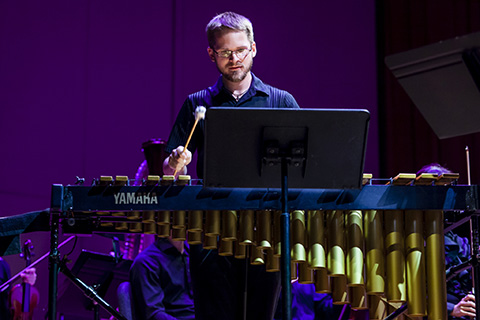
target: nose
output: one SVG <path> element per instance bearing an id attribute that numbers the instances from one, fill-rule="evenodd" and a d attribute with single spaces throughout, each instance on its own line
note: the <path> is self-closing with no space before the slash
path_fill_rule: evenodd
<path id="1" fill-rule="evenodd" d="M 232 52 L 231 57 L 230 55 L 230 59 L 234 62 L 232 63 L 236 63 L 240 61 L 241 62 L 242 60 L 238 57 L 236 52 Z"/>

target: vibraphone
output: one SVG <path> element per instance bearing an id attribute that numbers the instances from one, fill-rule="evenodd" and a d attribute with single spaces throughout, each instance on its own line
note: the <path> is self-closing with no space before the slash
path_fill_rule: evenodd
<path id="1" fill-rule="evenodd" d="M 298 278 L 299 283 L 314 283 L 317 292 L 331 292 L 335 304 L 350 304 L 355 309 L 370 309 L 370 319 L 381 319 L 404 303 L 408 305 L 407 314 L 413 317 L 427 315 L 429 319 L 447 319 L 443 224 L 443 211 L 467 211 L 475 214 L 479 209 L 478 186 L 388 185 L 366 184 L 360 190 L 290 189 L 288 193 L 288 206 L 290 210 L 292 278 Z M 129 186 L 127 177 L 107 178 L 92 186 L 74 185 L 70 186 L 56 185 L 52 186 L 51 213 L 52 217 L 51 246 L 52 257 L 58 255 L 58 236 L 60 227 L 64 233 L 150 233 L 165 237 L 171 233 L 175 240 L 186 240 L 192 244 L 203 244 L 206 249 L 217 249 L 220 255 L 230 255 L 240 258 L 249 257 L 252 264 L 265 264 L 267 271 L 279 271 L 280 240 L 278 223 L 281 206 L 281 191 L 277 189 L 211 189 L 152 176 L 140 186 Z M 50 312 L 55 309 L 57 272 L 50 270 Z"/>

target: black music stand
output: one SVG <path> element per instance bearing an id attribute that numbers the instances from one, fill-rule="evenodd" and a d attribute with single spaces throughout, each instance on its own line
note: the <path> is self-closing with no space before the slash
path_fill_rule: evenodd
<path id="1" fill-rule="evenodd" d="M 66 318 L 75 320 L 80 319 L 96 319 L 109 317 L 109 313 L 108 309 L 112 307 L 107 304 L 107 308 L 93 296 L 88 297 L 94 293 L 89 289 L 93 289 L 104 302 L 109 301 L 114 305 L 118 307 L 117 288 L 121 282 L 129 281 L 129 271 L 132 261 L 130 260 L 119 260 L 112 256 L 83 250 L 80 254 L 76 262 L 71 271 L 61 266 L 60 270 L 67 276 L 68 280 L 63 288 L 60 289 L 60 296 L 57 309 L 59 314 L 64 314 Z M 105 310 L 99 309 L 100 304 Z M 99 303 L 93 303 L 94 300 Z"/>
<path id="2" fill-rule="evenodd" d="M 385 62 L 437 136 L 442 139 L 473 133 L 480 132 L 480 110 L 479 106 L 480 98 L 480 33 L 475 33 L 463 36 L 392 55 L 386 57 Z"/>
<path id="3" fill-rule="evenodd" d="M 339 109 L 277 109 L 243 108 L 209 108 L 206 114 L 205 140 L 204 185 L 208 187 L 281 188 L 282 213 L 281 218 L 281 257 L 282 311 L 284 319 L 291 320 L 290 249 L 290 234 L 288 203 L 288 188 L 315 188 L 332 189 L 361 188 L 369 120 L 370 116 L 367 110 Z M 221 159 L 223 165 L 218 165 L 217 159 Z"/>

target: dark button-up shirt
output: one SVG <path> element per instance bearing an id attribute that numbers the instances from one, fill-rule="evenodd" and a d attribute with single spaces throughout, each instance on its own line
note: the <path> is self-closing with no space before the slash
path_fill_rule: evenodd
<path id="1" fill-rule="evenodd" d="M 193 293 L 190 281 L 190 272 L 188 266 L 188 252 L 186 251 L 182 254 L 166 239 L 159 239 L 143 251 L 135 258 L 130 271 L 130 279 L 133 297 L 133 302 L 135 319 L 140 320 L 151 320 L 149 319 L 162 320 L 179 319 L 186 320 L 195 318 L 194 313 Z"/>
<path id="2" fill-rule="evenodd" d="M 174 149 L 180 145 L 185 145 L 195 121 L 195 111 L 198 106 L 203 106 L 208 109 L 210 107 L 241 107 L 276 108 L 300 108 L 293 96 L 289 93 L 283 90 L 278 89 L 264 83 L 252 73 L 252 82 L 247 92 L 237 101 L 225 87 L 221 75 L 214 86 L 212 86 L 188 96 L 179 112 L 170 135 L 166 150 L 169 154 Z M 203 178 L 203 166 L 204 156 L 203 151 L 205 120 L 200 120 L 194 132 L 188 147 L 192 154 L 198 149 L 197 172 L 198 178 Z"/>
<path id="3" fill-rule="evenodd" d="M 299 281 L 292 283 L 291 291 L 292 295 L 292 320 L 327 320 L 334 319 L 345 320 L 349 318 L 350 313 L 350 309 L 348 305 L 333 305 L 331 294 L 319 293 L 315 293 L 315 284 L 300 284 Z M 282 304 L 280 300 L 277 309 L 274 320 L 279 320 L 283 319 L 282 312 Z M 368 317 L 357 317 L 354 319 L 368 319 Z"/>
<path id="4" fill-rule="evenodd" d="M 4 319 L 6 320 L 11 318 L 10 313 L 8 301 L 8 294 L 10 290 L 9 289 L 11 288 L 7 288 L 4 292 L 0 292 L 0 319 Z M 11 276 L 10 272 L 10 268 L 6 261 L 4 260 L 0 257 L 0 285 L 4 284 L 5 282 L 9 280 Z"/>
<path id="5" fill-rule="evenodd" d="M 249 261 L 232 257 L 219 256 L 217 250 L 204 250 L 200 244 L 191 247 L 191 267 L 195 298 L 196 320 L 233 320 L 242 319 L 245 313 L 248 320 L 267 320 L 273 318 L 280 289 L 280 272 L 266 272 L 263 265 L 250 265 Z M 252 73 L 252 83 L 246 93 L 237 101 L 225 87 L 221 75 L 215 85 L 188 96 L 179 113 L 170 135 L 166 149 L 167 153 L 180 145 L 185 145 L 195 120 L 195 111 L 198 106 L 211 107 L 244 107 L 267 108 L 299 108 L 298 104 L 290 93 L 265 84 Z M 198 150 L 197 171 L 198 178 L 203 178 L 204 142 L 204 134 L 205 124 L 204 120 L 200 120 L 194 132 L 188 147 L 192 154 Z"/>

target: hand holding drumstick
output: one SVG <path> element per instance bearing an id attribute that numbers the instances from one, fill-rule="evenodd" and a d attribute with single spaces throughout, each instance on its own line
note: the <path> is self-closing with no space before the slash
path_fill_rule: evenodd
<path id="1" fill-rule="evenodd" d="M 186 174 L 186 166 L 191 162 L 192 156 L 191 152 L 187 148 L 192 136 L 195 129 L 200 119 L 205 119 L 206 108 L 202 106 L 198 106 L 195 111 L 195 121 L 188 138 L 185 146 L 180 146 L 173 150 L 167 159 L 165 159 L 164 166 L 164 173 L 167 174 L 173 170 L 173 174 L 175 177 L 178 173 L 182 174 Z"/>
<path id="2" fill-rule="evenodd" d="M 180 146 L 173 150 L 172 149 L 172 153 L 166 158 L 164 162 L 163 167 L 164 174 L 168 175 L 185 174 L 187 173 L 186 167 L 190 163 L 192 159 L 192 155 L 190 151 L 182 146 Z"/>

